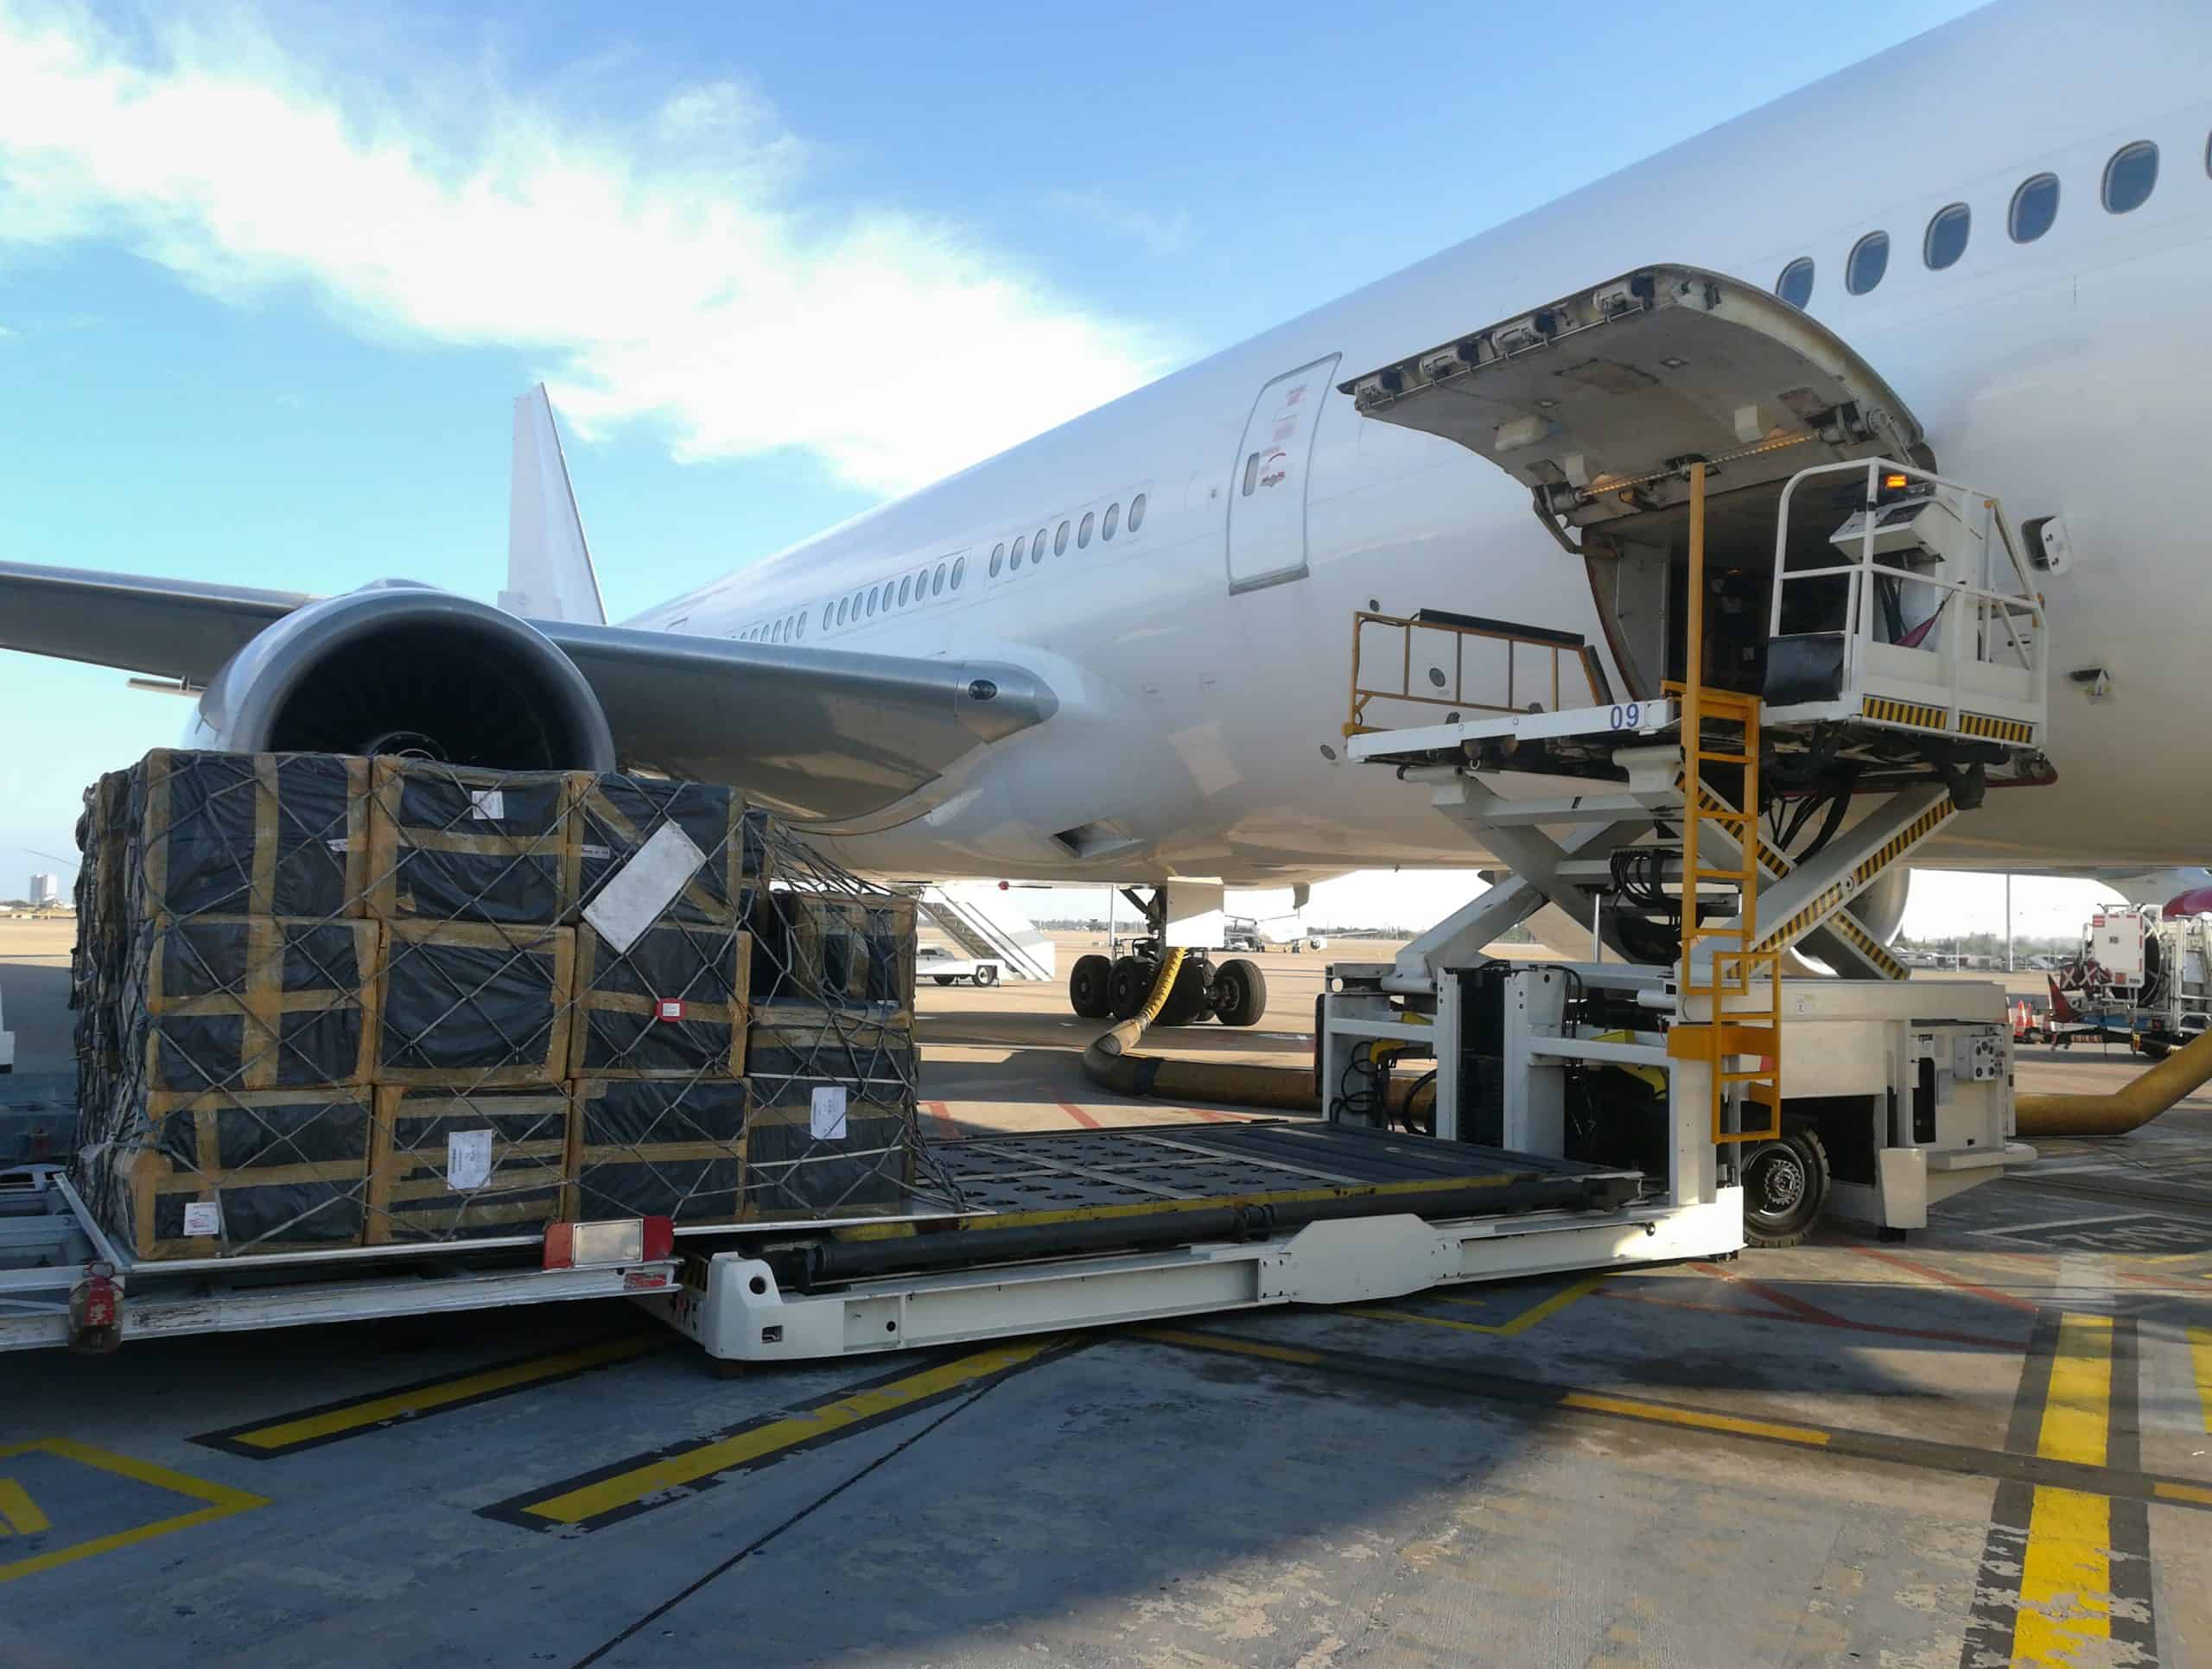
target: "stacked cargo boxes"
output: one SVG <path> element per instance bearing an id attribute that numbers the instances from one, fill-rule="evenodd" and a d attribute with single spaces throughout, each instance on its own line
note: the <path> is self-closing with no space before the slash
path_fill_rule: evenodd
<path id="1" fill-rule="evenodd" d="M 83 826 L 87 911 L 75 968 L 84 1131 L 79 1180 L 117 1238 L 137 1258 L 195 1258 L 534 1234 L 551 1221 L 658 1214 L 695 1224 L 883 1213 L 909 1198 L 917 1153 L 912 1035 L 912 908 L 830 866 L 726 787 L 616 776 L 477 771 L 416 760 L 160 752 L 90 790 Z"/>

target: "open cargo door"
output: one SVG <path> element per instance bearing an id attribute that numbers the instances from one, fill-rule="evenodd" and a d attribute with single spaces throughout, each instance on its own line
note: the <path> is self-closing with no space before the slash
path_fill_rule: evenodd
<path id="1" fill-rule="evenodd" d="M 1708 563 L 1745 593 L 1729 606 L 1763 637 L 1774 555 L 1774 503 L 1788 478 L 1816 464 L 1884 456 L 1934 467 L 1919 422 L 1869 364 L 1817 320 L 1763 290 L 1698 268 L 1655 265 L 1627 274 L 1343 382 L 1361 415 L 1452 439 L 1530 487 L 1538 515 L 1566 549 L 1587 559 L 1596 605 L 1626 686 L 1639 700 L 1657 695 L 1660 679 L 1681 672 L 1681 585 L 1689 463 L 1708 465 Z M 1712 670 L 1718 682 L 1756 689 L 1764 649 L 1746 640 L 1738 663 Z M 1823 503 L 1807 507 L 1808 549 L 1824 539 Z"/>

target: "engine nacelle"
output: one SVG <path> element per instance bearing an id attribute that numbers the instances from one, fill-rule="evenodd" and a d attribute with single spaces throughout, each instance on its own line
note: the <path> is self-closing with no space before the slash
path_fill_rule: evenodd
<path id="1" fill-rule="evenodd" d="M 610 727 L 594 690 L 560 648 L 529 624 L 486 605 L 414 582 L 386 581 L 302 606 L 259 633 L 221 669 L 201 695 L 187 746 L 230 752 L 423 752 L 453 764 L 518 769 L 614 770 L 617 763 Z"/>

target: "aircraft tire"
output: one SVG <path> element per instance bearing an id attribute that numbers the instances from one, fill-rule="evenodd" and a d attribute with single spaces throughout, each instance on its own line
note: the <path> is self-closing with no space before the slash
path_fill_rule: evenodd
<path id="1" fill-rule="evenodd" d="M 1223 1025 L 1249 1027 L 1258 1024 L 1267 1006 L 1267 988 L 1263 973 L 1255 962 L 1239 957 L 1224 962 L 1216 970 L 1211 996 L 1214 1011 Z"/>
<path id="2" fill-rule="evenodd" d="M 1104 956 L 1093 954 L 1079 957 L 1071 972 L 1067 991 L 1071 1009 L 1079 1019 L 1104 1019 L 1111 1013 L 1111 978 L 1114 964 Z"/>
<path id="3" fill-rule="evenodd" d="M 1124 955 L 1112 962 L 1109 1017 L 1118 1021 L 1135 1018 L 1148 999 L 1158 970 L 1154 963 L 1135 955 Z"/>
<path id="4" fill-rule="evenodd" d="M 1204 1019 L 1209 1009 L 1205 964 L 1193 958 L 1185 958 L 1154 1024 L 1173 1026 L 1185 1025 Z"/>

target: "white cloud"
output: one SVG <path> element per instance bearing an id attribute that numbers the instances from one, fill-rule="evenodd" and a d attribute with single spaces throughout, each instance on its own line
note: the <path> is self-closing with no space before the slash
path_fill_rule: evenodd
<path id="1" fill-rule="evenodd" d="M 954 225 L 896 212 L 809 204 L 799 194 L 806 149 L 753 91 L 726 81 L 680 86 L 634 120 L 587 119 L 490 85 L 416 82 L 402 90 L 308 61 L 251 29 L 169 27 L 127 41 L 79 10 L 27 14 L 0 0 L 0 244 L 113 241 L 214 293 L 244 301 L 275 284 L 305 283 L 364 332 L 443 344 L 513 347 L 544 363 L 563 413 L 582 431 L 648 418 L 666 424 L 677 456 L 698 460 L 804 447 L 849 484 L 895 492 L 945 474 L 1128 390 L 1160 367 L 1161 355 L 1138 330 L 1071 303 Z"/>

